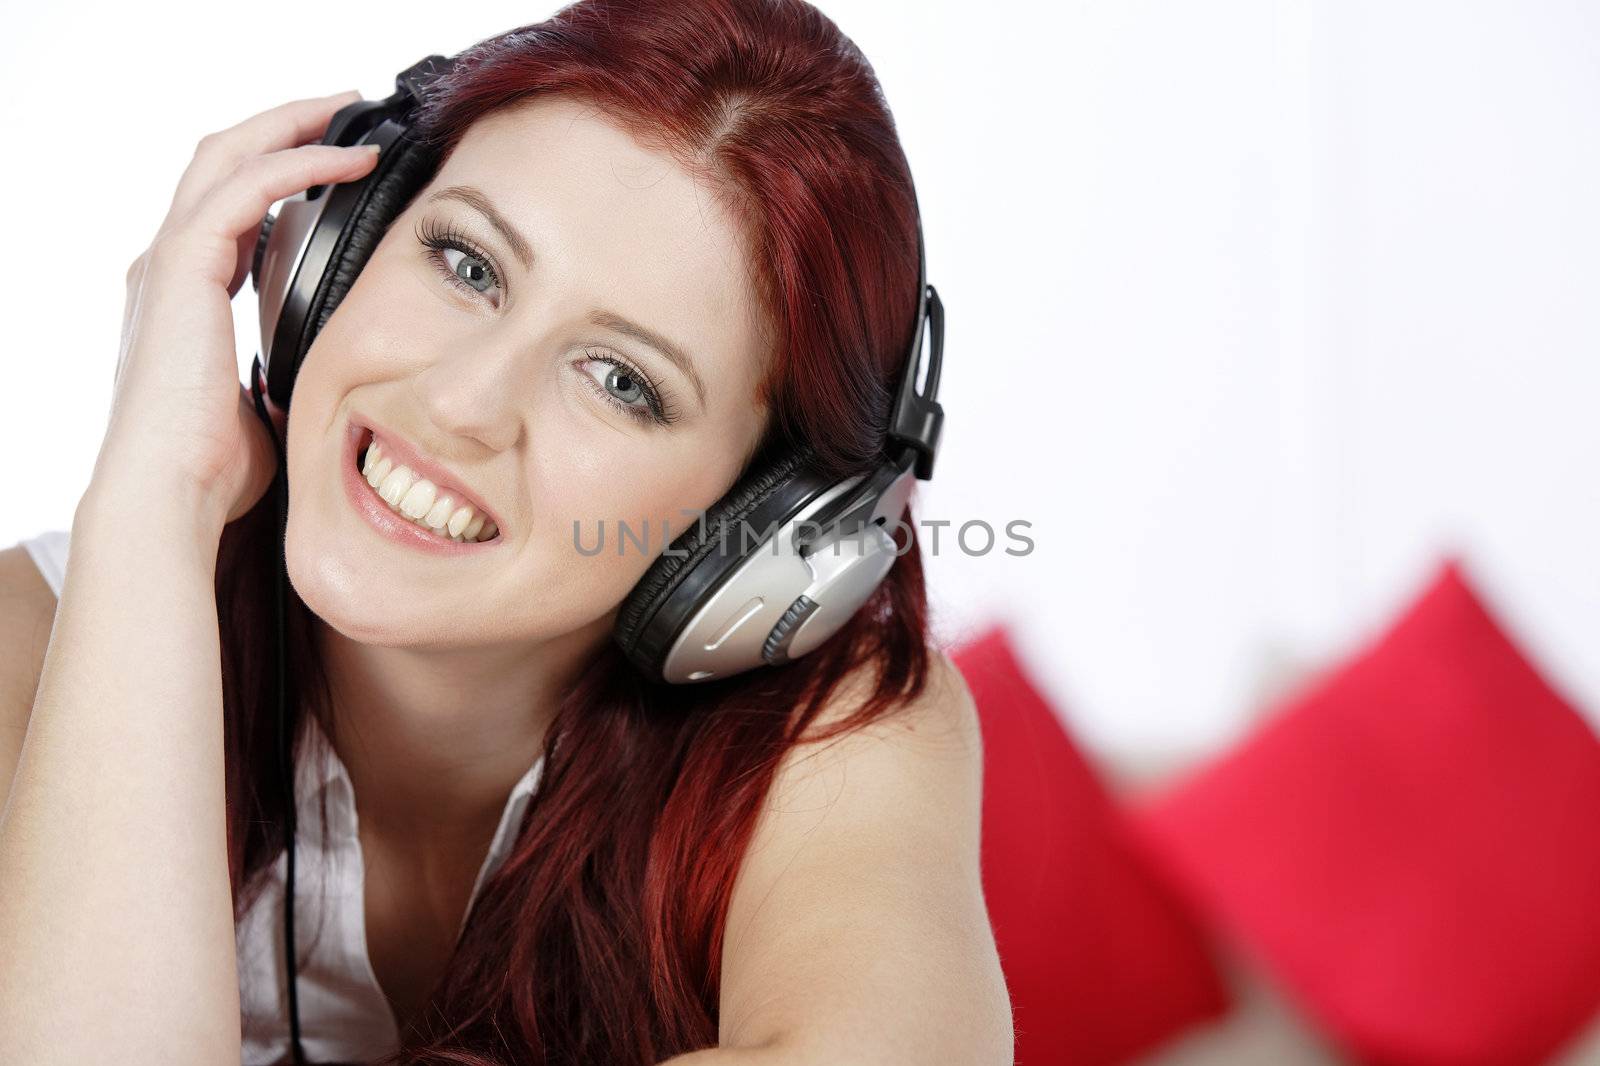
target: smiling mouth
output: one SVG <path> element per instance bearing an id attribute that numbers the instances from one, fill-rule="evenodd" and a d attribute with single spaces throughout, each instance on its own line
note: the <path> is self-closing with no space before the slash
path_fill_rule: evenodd
<path id="1" fill-rule="evenodd" d="M 439 486 L 385 455 L 381 442 L 377 442 L 376 461 L 370 468 L 367 462 L 374 445 L 373 429 L 363 426 L 354 459 L 357 474 L 376 498 L 398 517 L 443 541 L 461 543 L 485 543 L 499 539 L 500 531 L 488 515 L 462 494 Z"/>

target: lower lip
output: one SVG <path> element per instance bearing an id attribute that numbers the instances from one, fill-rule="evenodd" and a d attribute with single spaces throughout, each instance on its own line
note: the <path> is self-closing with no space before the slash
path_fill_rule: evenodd
<path id="1" fill-rule="evenodd" d="M 347 428 L 343 452 L 343 482 L 348 499 L 370 526 L 386 539 L 421 551 L 444 555 L 473 554 L 499 546 L 503 539 L 503 530 L 487 541 L 457 541 L 434 533 L 394 513 L 356 467 L 356 458 L 367 432 L 364 427 L 350 423 Z"/>

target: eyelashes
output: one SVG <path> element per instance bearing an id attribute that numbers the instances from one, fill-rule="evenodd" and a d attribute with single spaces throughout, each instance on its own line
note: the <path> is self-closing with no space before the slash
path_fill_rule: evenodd
<path id="1" fill-rule="evenodd" d="M 494 284 L 504 288 L 503 282 L 491 256 L 475 244 L 466 234 L 447 222 L 441 226 L 431 218 L 422 218 L 418 223 L 415 231 L 419 243 L 430 249 L 429 257 L 454 284 L 471 295 L 482 295 L 483 290 L 474 288 L 445 262 L 441 252 L 447 248 L 460 251 L 481 262 L 488 277 Z"/>
<path id="2" fill-rule="evenodd" d="M 504 289 L 504 283 L 493 258 L 466 234 L 448 222 L 441 225 L 431 218 L 422 218 L 414 229 L 419 244 L 427 249 L 425 256 L 448 282 L 470 297 L 482 297 L 487 290 L 476 288 L 451 267 L 443 254 L 446 249 L 458 251 L 480 263 L 485 277 L 494 285 Z M 672 424 L 679 416 L 675 406 L 664 398 L 651 378 L 621 356 L 599 349 L 585 348 L 586 361 L 608 363 L 642 390 L 648 406 L 643 408 L 622 401 L 604 389 L 591 374 L 583 374 L 590 386 L 608 403 L 640 423 Z"/>
<path id="3" fill-rule="evenodd" d="M 609 393 L 588 373 L 583 376 L 599 394 L 629 415 L 638 419 L 642 422 L 651 420 L 666 425 L 676 421 L 679 416 L 674 406 L 662 398 L 655 386 L 645 375 L 626 361 L 602 350 L 586 348 L 585 353 L 588 357 L 585 362 L 600 362 L 609 364 L 641 389 L 649 406 L 645 408 L 625 403 Z"/>

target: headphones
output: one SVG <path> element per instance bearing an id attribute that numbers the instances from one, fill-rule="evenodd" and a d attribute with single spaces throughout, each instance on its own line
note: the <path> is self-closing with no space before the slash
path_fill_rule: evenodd
<path id="1" fill-rule="evenodd" d="M 898 556 L 890 527 L 898 526 L 916 479 L 930 480 L 944 418 L 937 397 L 943 345 L 943 307 L 935 288 L 927 283 L 920 215 L 918 225 L 919 290 L 916 325 L 887 428 L 884 450 L 871 471 L 836 480 L 817 470 L 810 445 L 766 450 L 728 491 L 654 560 L 621 604 L 612 635 L 632 664 L 654 682 L 684 684 L 728 677 L 764 665 L 781 665 L 813 650 L 846 623 L 872 594 Z M 378 144 L 379 160 L 365 176 L 348 182 L 315 186 L 286 200 L 262 219 L 251 269 L 252 286 L 258 294 L 261 348 L 252 370 L 252 396 L 278 452 L 280 520 L 286 518 L 286 472 L 282 445 L 261 401 L 261 382 L 278 408 L 288 411 L 295 377 L 308 350 L 393 221 L 437 170 L 438 154 L 415 135 L 416 110 L 430 84 L 453 68 L 455 59 L 431 54 L 397 75 L 395 92 L 383 100 L 358 100 L 336 111 L 320 142 L 329 145 Z M 294 802 L 290 800 L 285 929 L 289 963 L 289 997 L 295 1062 L 301 1062 L 292 930 Z M 287 789 L 293 789 L 284 701 L 283 573 L 278 566 L 280 766 Z M 923 392 L 916 387 L 925 331 L 932 335 Z"/>
<path id="2" fill-rule="evenodd" d="M 899 522 L 915 479 L 931 479 L 943 418 L 937 395 L 943 340 L 943 304 L 926 279 L 919 218 L 919 301 L 917 326 L 896 399 L 885 452 L 872 472 L 836 482 L 809 468 L 810 448 L 788 449 L 759 463 L 658 556 L 621 605 L 613 635 L 630 660 L 652 680 L 677 684 L 727 677 L 764 664 L 777 665 L 808 653 L 840 628 L 871 594 L 897 557 L 893 537 L 884 527 Z M 350 182 L 315 187 L 282 202 L 279 212 L 263 220 L 251 271 L 260 309 L 261 348 L 268 393 L 279 408 L 287 411 L 295 375 L 314 338 L 340 302 L 393 219 L 436 170 L 437 155 L 412 138 L 410 120 L 427 84 L 449 70 L 454 60 L 431 55 L 397 76 L 395 93 L 386 99 L 348 104 L 334 115 L 321 142 L 329 145 L 379 144 L 380 158 L 368 175 Z M 924 397 L 914 387 L 925 323 L 932 324 L 932 347 Z"/>

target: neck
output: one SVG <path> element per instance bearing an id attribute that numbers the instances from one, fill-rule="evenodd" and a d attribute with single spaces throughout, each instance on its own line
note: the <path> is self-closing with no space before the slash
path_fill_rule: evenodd
<path id="1" fill-rule="evenodd" d="M 539 756 L 559 702 L 609 634 L 609 615 L 587 628 L 532 646 L 525 644 L 454 649 L 381 647 L 351 640 L 317 619 L 314 625 L 333 700 L 335 748 L 350 777 L 364 834 L 373 833 L 411 849 L 434 850 L 462 840 L 475 841 L 496 825 L 511 790 Z"/>

